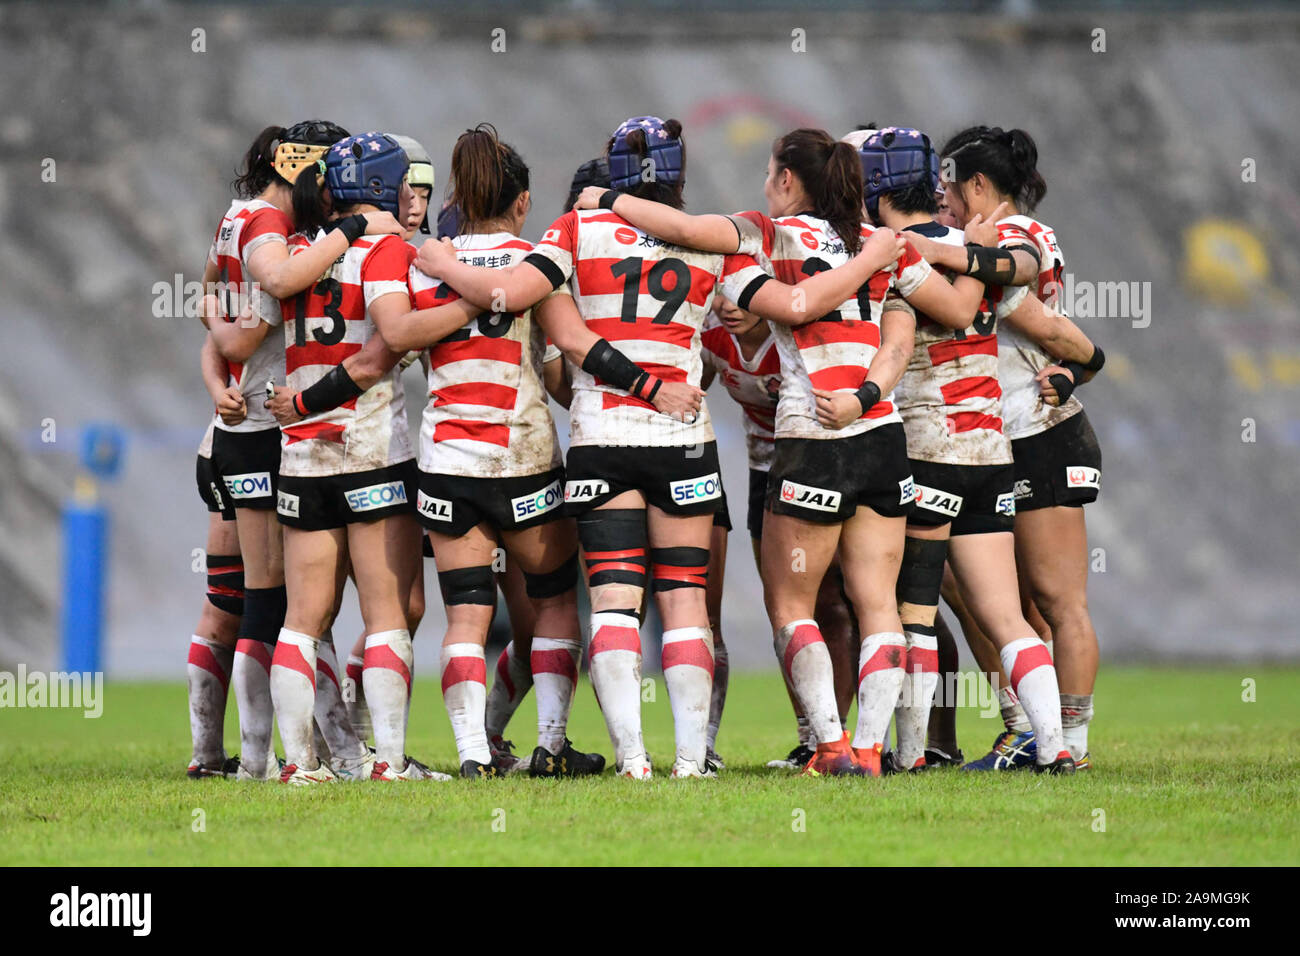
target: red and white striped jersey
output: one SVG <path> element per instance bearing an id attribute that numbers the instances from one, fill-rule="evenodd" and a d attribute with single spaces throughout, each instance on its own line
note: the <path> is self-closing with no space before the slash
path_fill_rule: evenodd
<path id="1" fill-rule="evenodd" d="M 538 474 L 559 466 L 563 460 L 540 371 L 547 338 L 528 310 L 521 313 L 483 313 L 428 349 L 428 401 L 423 414 L 420 441 L 419 468 L 427 473 L 482 477 L 516 477 Z M 534 246 L 510 233 L 462 234 L 453 240 L 460 260 L 470 265 L 506 268 L 522 260 Z M 411 266 L 408 280 L 416 309 L 434 308 L 460 298 L 453 288 Z"/>
<path id="2" fill-rule="evenodd" d="M 667 243 L 632 226 L 609 210 L 573 210 L 553 222 L 532 254 L 549 264 L 545 272 L 555 280 L 568 280 L 578 309 L 588 326 L 643 369 L 667 382 L 687 382 L 698 387 L 702 370 L 700 335 L 715 289 L 721 283 L 728 297 L 737 298 L 745 286 L 735 284 L 735 276 L 755 263 L 756 243 L 731 255 L 706 253 Z M 660 413 L 652 405 L 601 381 L 579 367 L 572 367 L 571 445 L 674 447 L 699 444 L 715 439 L 707 404 L 702 402 L 698 418 L 691 424 Z"/>
<path id="3" fill-rule="evenodd" d="M 378 297 L 397 292 L 408 295 L 407 272 L 416 251 L 396 236 L 360 237 L 311 288 L 284 302 L 284 346 L 288 385 L 296 391 L 307 389 L 378 333 L 367 308 Z M 413 458 L 399 365 L 359 396 L 335 408 L 315 414 L 283 429 L 280 474 L 297 477 L 314 477 L 353 473 L 390 466 Z M 290 248 L 298 252 L 309 244 L 302 236 L 295 236 Z"/>
<path id="4" fill-rule="evenodd" d="M 214 414 L 213 418 L 209 422 L 197 452 L 198 457 L 205 458 L 211 458 L 213 441 L 213 434 L 216 423 L 219 421 L 219 415 Z"/>
<path id="5" fill-rule="evenodd" d="M 987 286 L 977 317 L 969 329 L 949 329 L 918 312 L 915 344 L 907 369 L 894 392 L 906 431 L 909 457 L 923 461 L 959 465 L 986 465 L 1011 463 L 1012 459 L 1009 441 L 1002 432 L 1002 391 L 999 381 L 998 322 L 1016 308 L 1029 293 L 1026 287 Z M 933 223 L 908 228 L 937 241 L 960 247 L 964 245 L 963 231 Z M 1000 246 L 1023 244 L 1023 238 L 1009 230 L 1000 239 Z"/>
<path id="6" fill-rule="evenodd" d="M 1015 440 L 1041 433 L 1082 410 L 1081 404 L 1074 395 L 1058 408 L 1043 403 L 1035 375 L 1044 367 L 1057 363 L 1035 343 L 1016 329 L 1008 327 L 999 341 L 999 375 L 1003 386 L 1004 430 L 1010 439 Z M 1053 229 L 1025 215 L 1014 215 L 998 221 L 999 230 L 1015 234 L 1021 242 L 1028 240 L 1039 250 L 1040 270 L 1036 291 L 1041 300 L 1060 309 L 1058 301 L 1064 266 L 1063 259 Z"/>
<path id="7" fill-rule="evenodd" d="M 238 320 L 245 302 L 250 303 L 255 314 L 273 328 L 245 363 L 229 362 L 229 385 L 239 388 L 245 399 L 247 414 L 243 421 L 232 427 L 218 420 L 216 427 L 231 432 L 254 432 L 279 427 L 270 410 L 264 407 L 266 382 L 270 377 L 283 378 L 283 351 L 273 329 L 281 324 L 281 312 L 278 300 L 259 289 L 254 290 L 252 277 L 247 273 L 248 260 L 256 249 L 269 242 L 284 243 L 293 231 L 292 221 L 280 209 L 264 200 L 234 201 L 218 226 L 208 258 L 218 269 L 222 292 L 220 296 L 223 311 L 229 320 Z"/>
<path id="8" fill-rule="evenodd" d="M 739 341 L 711 314 L 702 333 L 703 356 L 706 363 L 714 368 L 716 375 L 733 399 L 741 406 L 750 469 L 769 471 L 774 447 L 776 410 L 781 382 L 781 367 L 775 337 L 770 334 L 749 360 L 744 359 Z"/>
<path id="9" fill-rule="evenodd" d="M 907 243 L 903 256 L 888 269 L 875 273 L 857 295 L 827 315 L 795 328 L 773 324 L 783 372 L 775 429 L 776 438 L 834 439 L 851 437 L 884 424 L 901 421 L 890 393 L 853 423 L 840 430 L 827 429 L 818 423 L 813 387 L 854 393 L 862 384 L 881 343 L 881 320 L 887 299 L 892 307 L 910 308 L 897 297 L 913 293 L 932 272 L 930 265 Z M 761 242 L 763 264 L 745 272 L 740 283 L 742 288 L 758 269 L 765 269 L 787 285 L 847 263 L 852 256 L 830 223 L 809 214 L 773 219 L 759 212 L 744 212 L 733 218 L 739 223 L 743 237 Z M 865 222 L 860 229 L 864 241 L 875 229 Z"/>

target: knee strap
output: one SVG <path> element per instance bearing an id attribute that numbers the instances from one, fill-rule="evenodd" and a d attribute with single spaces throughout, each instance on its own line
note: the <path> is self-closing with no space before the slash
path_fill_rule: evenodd
<path id="1" fill-rule="evenodd" d="M 238 616 L 243 615 L 245 594 L 244 585 L 244 569 L 241 555 L 217 555 L 209 554 L 206 559 L 207 569 L 207 600 L 219 610 Z"/>
<path id="2" fill-rule="evenodd" d="M 576 551 L 553 571 L 534 574 L 524 571 L 526 593 L 529 597 L 538 599 L 554 597 L 576 587 L 578 567 L 578 557 Z"/>
<path id="3" fill-rule="evenodd" d="M 490 566 L 474 566 L 462 568 L 438 571 L 439 586 L 445 605 L 474 604 L 487 606 L 495 608 L 497 591 L 496 578 Z"/>
<path id="4" fill-rule="evenodd" d="M 948 545 L 947 541 L 907 537 L 905 543 L 896 592 L 899 601 L 928 607 L 938 605 Z"/>
<path id="5" fill-rule="evenodd" d="M 710 552 L 707 548 L 687 547 L 654 548 L 651 552 L 652 564 L 652 589 L 654 593 L 686 587 L 706 588 Z"/>
<path id="6" fill-rule="evenodd" d="M 256 640 L 270 646 L 274 646 L 283 627 L 287 608 L 286 590 L 283 585 L 275 588 L 249 588 L 245 590 L 244 612 L 241 622 L 239 633 L 240 638 Z"/>
<path id="7" fill-rule="evenodd" d="M 588 583 L 591 588 L 607 584 L 625 584 L 645 589 L 647 573 L 647 536 L 645 510 L 640 509 L 596 509 L 578 518 L 579 536 L 587 566 Z"/>

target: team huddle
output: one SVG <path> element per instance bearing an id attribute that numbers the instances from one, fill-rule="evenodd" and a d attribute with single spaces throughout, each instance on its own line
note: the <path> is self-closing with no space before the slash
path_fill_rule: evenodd
<path id="1" fill-rule="evenodd" d="M 716 748 L 730 672 L 723 636 L 723 578 L 731 519 L 706 392 L 715 377 L 740 407 L 748 460 L 746 520 L 778 659 L 797 723 L 798 745 L 768 765 L 819 775 L 875 776 L 940 767 L 1070 773 L 1086 768 L 1098 647 L 1086 604 L 1087 542 L 1083 507 L 1099 493 L 1101 450 L 1074 391 L 1103 367 L 1103 352 L 1054 306 L 1065 265 L 1052 229 L 1031 216 L 1046 190 L 1033 140 L 1023 131 L 971 126 L 937 149 L 919 129 L 793 130 L 774 141 L 764 186 L 766 210 L 726 215 L 684 213 L 686 151 L 680 122 L 646 115 L 620 123 L 598 157 L 579 166 L 563 212 L 534 244 L 519 238 L 532 206 L 527 163 L 485 123 L 455 141 L 446 203 L 430 209 L 435 177 L 428 151 L 406 135 L 349 132 L 324 120 L 264 129 L 248 150 L 204 269 L 202 377 L 217 410 L 198 453 L 197 484 L 209 511 L 207 597 L 189 649 L 190 777 L 223 776 L 305 785 L 343 780 L 449 780 L 406 753 L 414 636 L 425 611 L 424 558 L 432 558 L 448 623 L 439 648 L 442 691 L 463 777 L 599 775 L 606 758 L 575 748 L 566 731 L 584 651 L 620 777 L 652 777 L 641 726 L 643 622 L 651 599 L 662 623 L 662 671 L 675 727 L 674 777 L 712 777 L 725 765 Z M 943 597 L 998 699 L 1005 726 L 986 755 L 967 763 L 955 739 L 956 640 L 937 609 Z M 332 632 L 350 576 L 365 629 L 339 665 Z M 504 732 L 530 688 L 538 704 L 537 748 L 517 756 Z M 512 631 L 490 689 L 484 652 L 501 591 Z M 402 373 L 419 363 L 428 387 L 418 438 L 410 435 Z M 231 683 L 239 706 L 240 757 L 226 757 L 222 727 Z M 551 400 L 569 410 L 567 454 L 552 419 Z M 580 577 L 592 609 L 585 629 L 579 613 Z M 285 758 L 273 753 L 272 726 L 278 724 Z"/>

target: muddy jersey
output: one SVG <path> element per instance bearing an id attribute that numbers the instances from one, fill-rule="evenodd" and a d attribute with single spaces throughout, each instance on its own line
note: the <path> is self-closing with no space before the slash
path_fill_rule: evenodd
<path id="1" fill-rule="evenodd" d="M 1002 391 L 999 379 L 999 321 L 1015 310 L 1028 294 L 1027 288 L 987 285 L 974 323 L 967 329 L 950 329 L 918 311 L 915 344 L 907 369 L 894 392 L 906 431 L 909 458 L 929 462 L 959 465 L 1007 464 L 1013 461 L 1008 437 L 1003 434 Z M 907 228 L 940 242 L 961 247 L 965 244 L 963 231 L 933 223 Z M 1001 246 L 1022 245 L 1023 239 L 1011 229 L 998 239 Z"/>
<path id="2" fill-rule="evenodd" d="M 219 415 L 214 415 L 210 421 L 205 431 L 197 453 L 198 457 L 210 459 L 212 454 L 213 434 L 216 424 L 219 420 Z"/>
<path id="3" fill-rule="evenodd" d="M 371 303 L 384 295 L 396 292 L 408 295 L 407 273 L 415 251 L 398 236 L 359 237 L 312 287 L 283 303 L 285 363 L 289 385 L 295 392 L 309 388 L 378 333 L 368 311 Z M 296 477 L 315 477 L 353 473 L 386 467 L 413 458 L 399 366 L 395 366 L 364 393 L 335 408 L 314 414 L 282 429 L 281 475 Z M 299 250 L 308 245 L 303 237 L 295 237 L 291 248 Z"/>
<path id="4" fill-rule="evenodd" d="M 209 259 L 218 268 L 222 314 L 237 321 L 245 305 L 251 306 L 252 313 L 271 327 L 261 344 L 244 363 L 229 362 L 229 385 L 239 388 L 245 399 L 247 413 L 242 422 L 232 426 L 217 420 L 216 427 L 229 432 L 253 432 L 279 427 L 270 410 L 265 408 L 265 386 L 269 377 L 283 382 L 284 352 L 275 329 L 282 323 L 279 302 L 267 293 L 253 289 L 253 280 L 247 271 L 247 263 L 254 251 L 267 243 L 286 243 L 293 229 L 290 219 L 273 204 L 254 199 L 234 201 L 222 220 L 209 252 Z"/>
<path id="5" fill-rule="evenodd" d="M 1044 367 L 1057 363 L 1035 343 L 1016 329 L 1008 327 L 999 340 L 999 375 L 1003 390 L 1004 431 L 1012 441 L 1039 433 L 1080 412 L 1083 406 L 1074 395 L 1058 408 L 1043 403 L 1035 376 Z M 999 220 L 999 232 L 1010 231 L 1031 242 L 1040 252 L 1040 272 L 1035 291 L 1043 303 L 1057 303 L 1063 272 L 1063 258 L 1052 229 L 1028 216 L 1016 215 Z"/>
<path id="6" fill-rule="evenodd" d="M 909 308 L 899 297 L 913 293 L 932 272 L 930 265 L 907 243 L 903 255 L 887 269 L 874 274 L 855 296 L 827 315 L 795 328 L 772 324 L 783 371 L 775 428 L 776 438 L 834 439 L 851 437 L 885 424 L 901 422 L 890 393 L 844 429 L 826 429 L 817 421 L 814 388 L 854 393 L 863 383 L 881 343 L 881 319 L 886 306 Z M 758 212 L 744 212 L 735 217 L 745 237 L 761 244 L 760 265 L 744 270 L 739 280 L 742 287 L 755 270 L 765 269 L 788 285 L 847 263 L 852 256 L 829 222 L 806 214 L 775 219 Z M 865 223 L 860 229 L 864 242 L 875 230 Z"/>
<path id="7" fill-rule="evenodd" d="M 775 439 L 775 417 L 781 382 L 781 366 L 775 338 L 770 334 L 749 360 L 744 359 L 738 339 L 711 315 L 702 334 L 703 357 L 731 396 L 741 406 L 750 470 L 769 471 Z"/>
<path id="8" fill-rule="evenodd" d="M 579 311 L 588 326 L 644 370 L 667 382 L 684 382 L 699 386 L 702 370 L 700 335 L 716 288 L 721 286 L 729 298 L 738 298 L 745 287 L 735 283 L 739 273 L 755 265 L 756 243 L 741 243 L 739 253 L 726 255 L 701 252 L 667 243 L 632 226 L 609 210 L 573 210 L 553 222 L 529 259 L 557 286 L 567 281 Z M 712 442 L 714 434 L 706 402 L 702 402 L 698 417 L 691 424 L 659 413 L 653 405 L 603 382 L 580 367 L 572 366 L 571 445 L 672 447 Z"/>
<path id="9" fill-rule="evenodd" d="M 484 312 L 428 349 L 428 400 L 421 425 L 419 467 L 426 473 L 493 478 L 531 476 L 560 466 L 561 453 L 542 378 L 542 363 L 547 341 L 540 327 L 532 321 L 531 309 L 516 313 Z M 534 245 L 509 233 L 464 234 L 453 239 L 460 261 L 472 265 L 504 269 L 524 259 Z M 408 279 L 415 308 L 435 308 L 460 298 L 454 289 L 411 266 Z"/>

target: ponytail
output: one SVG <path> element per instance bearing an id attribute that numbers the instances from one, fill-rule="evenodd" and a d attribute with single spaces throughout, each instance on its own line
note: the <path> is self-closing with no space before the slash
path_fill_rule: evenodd
<path id="1" fill-rule="evenodd" d="M 236 177 L 231 183 L 231 188 L 240 199 L 252 199 L 260 194 L 277 179 L 281 179 L 275 171 L 273 165 L 276 148 L 286 133 L 286 128 L 270 124 L 259 134 L 248 148 Z"/>
<path id="2" fill-rule="evenodd" d="M 311 238 L 328 224 L 331 209 L 323 181 L 323 173 L 308 168 L 298 177 L 293 186 L 291 196 L 295 231 Z"/>
<path id="3" fill-rule="evenodd" d="M 801 128 L 786 134 L 774 141 L 772 153 L 777 169 L 788 169 L 800 182 L 812 201 L 814 215 L 829 222 L 851 255 L 861 250 L 863 191 L 861 165 L 856 152 L 849 143 L 835 140 L 824 130 Z"/>
<path id="4" fill-rule="evenodd" d="M 978 173 L 983 174 L 997 190 L 1014 199 L 1021 212 L 1032 212 L 1048 191 L 1045 179 L 1037 169 L 1038 152 L 1032 136 L 1020 129 L 1005 131 L 999 127 L 975 126 L 959 132 L 946 143 L 942 151 L 944 158 L 953 160 L 953 180 L 962 184 Z"/>
<path id="5" fill-rule="evenodd" d="M 452 191 L 448 201 L 460 209 L 464 220 L 471 224 L 487 222 L 504 215 L 521 194 L 529 189 L 529 168 L 515 149 L 499 140 L 497 132 L 491 124 L 482 123 L 458 137 L 453 150 L 451 164 Z"/>

